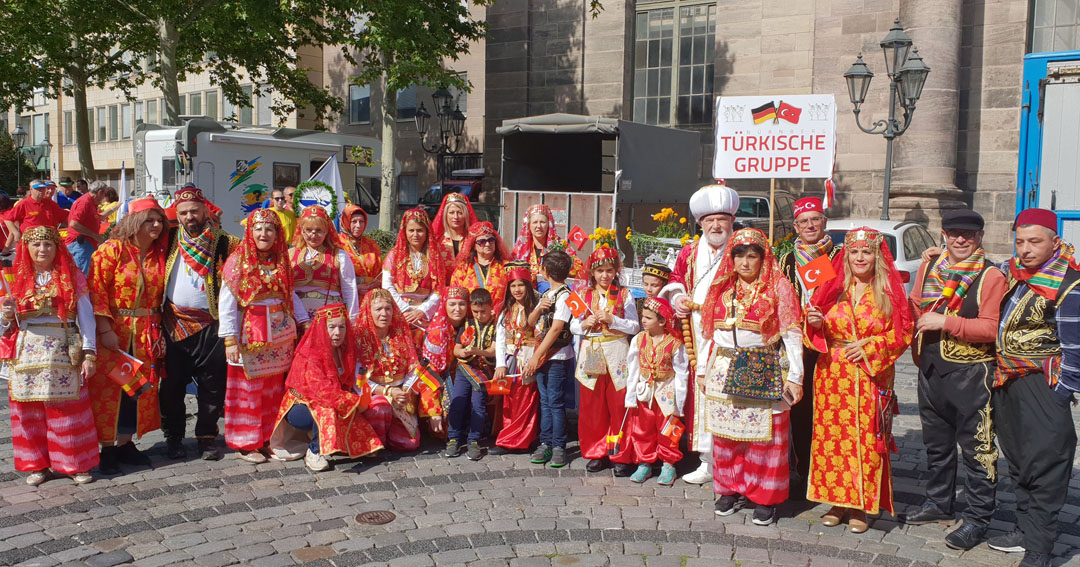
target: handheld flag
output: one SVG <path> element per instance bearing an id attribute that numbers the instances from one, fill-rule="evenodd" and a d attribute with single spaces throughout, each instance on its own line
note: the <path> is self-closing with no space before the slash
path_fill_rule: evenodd
<path id="1" fill-rule="evenodd" d="M 580 250 L 584 244 L 588 241 L 588 235 L 579 225 L 574 225 L 567 234 L 568 241 L 575 245 L 576 249 Z"/>
<path id="2" fill-rule="evenodd" d="M 510 379 L 507 375 L 502 378 L 497 380 L 493 378 L 485 382 L 484 383 L 485 388 L 488 395 L 505 395 L 510 393 Z"/>
<path id="3" fill-rule="evenodd" d="M 12 284 L 14 280 L 14 272 L 12 267 L 4 267 L 0 269 L 0 274 L 2 274 L 2 287 L 0 287 L 0 297 L 11 295 L 10 288 L 10 284 Z"/>
<path id="4" fill-rule="evenodd" d="M 426 389 L 432 392 L 437 391 L 440 385 L 437 376 L 428 364 L 420 364 L 416 371 L 417 378 L 413 383 L 411 387 L 416 393 L 421 393 L 422 390 Z"/>
<path id="5" fill-rule="evenodd" d="M 684 432 L 685 427 L 680 419 L 676 416 L 672 415 L 667 420 L 661 430 L 661 435 L 669 440 L 672 447 L 677 447 L 680 440 Z"/>
<path id="6" fill-rule="evenodd" d="M 471 344 L 475 338 L 476 332 L 474 327 L 469 326 L 465 328 L 460 337 L 459 341 L 462 346 L 467 346 Z"/>
<path id="7" fill-rule="evenodd" d="M 151 385 L 146 378 L 137 374 L 142 365 L 142 361 L 122 351 L 115 351 L 117 355 L 110 357 L 113 366 L 107 371 L 107 376 L 122 387 L 123 391 L 130 397 L 135 398 L 150 389 Z"/>
<path id="8" fill-rule="evenodd" d="M 590 311 L 589 307 L 581 297 L 576 292 L 572 291 L 567 295 L 567 305 L 574 317 L 580 317 L 584 316 L 586 312 Z"/>
<path id="9" fill-rule="evenodd" d="M 621 449 L 619 443 L 623 436 L 623 432 L 625 429 L 626 422 L 631 408 L 626 408 L 620 428 L 616 435 L 607 435 L 606 439 L 608 446 L 608 455 L 613 456 L 618 455 Z"/>
<path id="10" fill-rule="evenodd" d="M 836 274 L 830 259 L 827 255 L 822 255 L 798 269 L 799 276 L 807 290 L 814 289 L 835 278 Z"/>

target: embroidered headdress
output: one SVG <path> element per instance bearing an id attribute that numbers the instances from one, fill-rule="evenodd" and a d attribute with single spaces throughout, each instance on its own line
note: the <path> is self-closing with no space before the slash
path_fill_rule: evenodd
<path id="1" fill-rule="evenodd" d="M 57 228 L 48 226 L 37 226 L 26 231 L 18 242 L 13 267 L 15 277 L 11 285 L 11 292 L 16 300 L 18 313 L 29 314 L 47 307 L 41 301 L 51 301 L 56 310 L 56 316 L 64 322 L 77 312 L 76 305 L 79 297 L 87 293 L 87 284 L 85 276 L 76 266 L 67 248 L 60 244 L 61 239 Z M 29 252 L 29 244 L 38 241 L 52 242 L 55 246 L 56 252 L 51 268 L 51 279 L 46 286 L 44 293 L 39 294 L 36 284 L 36 270 Z M 55 289 L 54 295 L 49 288 Z"/>
<path id="2" fill-rule="evenodd" d="M 245 307 L 267 295 L 280 296 L 285 312 L 291 315 L 292 311 L 293 274 L 289 262 L 283 227 L 279 217 L 272 209 L 256 209 L 248 215 L 243 239 L 225 263 L 223 280 L 235 297 L 241 307 Z M 255 228 L 267 223 L 276 229 L 277 235 L 270 251 L 264 254 L 259 252 L 254 234 Z"/>

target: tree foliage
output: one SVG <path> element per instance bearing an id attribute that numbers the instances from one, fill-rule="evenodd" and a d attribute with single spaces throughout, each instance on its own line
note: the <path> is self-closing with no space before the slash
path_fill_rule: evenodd
<path id="1" fill-rule="evenodd" d="M 38 173 L 25 158 L 19 159 L 12 136 L 7 131 L 0 131 L 0 189 L 12 196 L 16 195 L 17 185 L 19 181 L 24 185 L 30 180 L 34 178 Z M 21 173 L 16 170 L 16 166 L 21 167 Z"/>

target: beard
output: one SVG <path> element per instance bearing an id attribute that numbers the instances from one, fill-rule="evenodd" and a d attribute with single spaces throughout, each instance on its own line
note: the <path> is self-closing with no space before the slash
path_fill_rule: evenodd
<path id="1" fill-rule="evenodd" d="M 729 235 L 725 232 L 715 233 L 710 232 L 705 234 L 705 239 L 708 244 L 715 249 L 716 248 L 721 248 L 725 245 Z"/>

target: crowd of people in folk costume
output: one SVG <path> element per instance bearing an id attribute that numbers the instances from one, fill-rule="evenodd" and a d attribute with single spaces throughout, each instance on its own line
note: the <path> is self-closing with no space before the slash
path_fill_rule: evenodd
<path id="1" fill-rule="evenodd" d="M 764 232 L 733 227 L 740 197 L 725 184 L 702 187 L 688 203 L 702 235 L 681 249 L 674 266 L 648 264 L 642 272 L 643 299 L 636 299 L 623 281 L 619 251 L 600 242 L 583 262 L 557 233 L 552 211 L 544 204 L 528 208 L 511 251 L 461 194 L 447 195 L 433 220 L 420 208 L 404 212 L 394 246 L 384 255 L 365 234 L 367 215 L 351 204 L 335 219 L 317 205 L 292 213 L 296 227 L 287 227 L 277 206 L 250 212 L 240 240 L 224 232 L 215 219 L 216 208 L 191 184 L 176 192 L 167 211 L 151 198 L 135 199 L 104 242 L 75 233 L 74 247 L 91 247 L 92 254 L 71 254 L 56 228 L 63 220 L 37 180 L 10 226 L 17 241 L 13 280 L 0 312 L 7 363 L 15 465 L 34 486 L 58 474 L 91 483 L 91 468 L 107 475 L 152 462 L 132 440 L 162 428 L 168 459 L 185 458 L 185 390 L 194 381 L 198 407 L 194 428 L 201 459 L 220 459 L 218 421 L 224 417 L 224 443 L 247 463 L 301 459 L 314 471 L 326 470 L 331 454 L 355 459 L 379 451 L 417 451 L 423 434 L 446 441 L 444 456 L 526 453 L 537 466 L 563 467 L 569 462 L 567 409 L 577 403 L 577 441 L 590 474 L 611 467 L 619 478 L 672 485 L 685 448 L 700 455 L 700 466 L 683 477 L 687 483 L 713 483 L 717 516 L 753 505 L 752 523 L 768 526 L 789 496 L 832 505 L 821 521 L 862 533 L 880 510 L 895 514 L 889 456 L 897 447 L 892 435 L 894 363 L 911 347 L 919 372 L 918 393 L 929 479 L 924 506 L 898 518 L 910 524 L 963 521 L 945 540 L 954 548 L 969 549 L 983 541 L 995 506 L 997 443 L 1007 456 L 1016 494 L 1016 530 L 989 539 L 995 549 L 1026 552 L 1025 565 L 1047 565 L 1066 496 L 1077 438 L 1068 404 L 1080 386 L 1080 277 L 1072 245 L 1061 241 L 1054 212 L 1029 208 L 1015 217 L 1016 256 L 995 267 L 982 250 L 983 219 L 973 210 L 949 211 L 942 220 L 944 248 L 928 252 L 908 296 L 885 235 L 869 228 L 849 230 L 842 244 L 831 242 L 821 201 L 810 196 L 795 203 L 795 249 L 777 259 Z M 964 507 L 956 504 L 957 445 L 965 481 Z M 89 215 L 70 222 L 95 231 Z M 799 277 L 812 264 L 815 278 Z"/>

